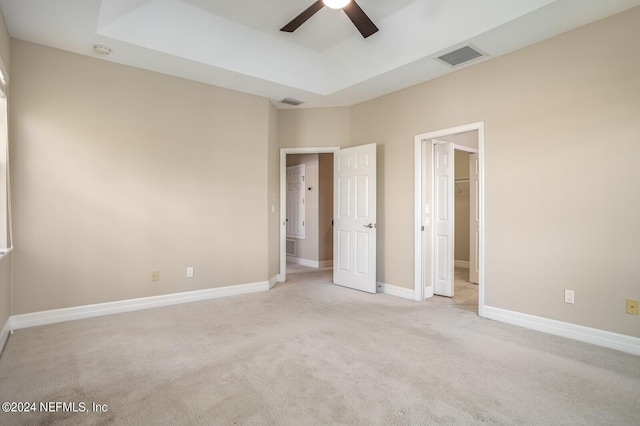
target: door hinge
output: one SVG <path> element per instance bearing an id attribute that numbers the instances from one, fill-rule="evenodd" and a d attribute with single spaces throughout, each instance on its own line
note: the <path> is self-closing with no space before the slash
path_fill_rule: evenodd
<path id="1" fill-rule="evenodd" d="M 425 231 L 425 226 L 421 226 L 421 231 L 425 232 L 423 231 Z"/>

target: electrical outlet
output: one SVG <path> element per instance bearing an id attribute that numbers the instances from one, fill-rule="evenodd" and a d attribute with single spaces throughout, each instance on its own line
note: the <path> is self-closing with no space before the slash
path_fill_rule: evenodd
<path id="1" fill-rule="evenodd" d="M 193 278 L 194 274 L 194 268 L 192 267 L 187 267 L 186 272 L 186 277 L 189 278 Z"/>
<path id="2" fill-rule="evenodd" d="M 628 314 L 639 315 L 639 300 L 631 299 L 626 299 L 626 313 Z"/>
<path id="3" fill-rule="evenodd" d="M 151 274 L 151 280 L 154 281 L 159 281 L 159 271 L 152 271 Z"/>
<path id="4" fill-rule="evenodd" d="M 575 299 L 574 298 L 574 291 L 572 290 L 565 289 L 565 297 L 564 299 L 565 303 L 574 304 Z"/>

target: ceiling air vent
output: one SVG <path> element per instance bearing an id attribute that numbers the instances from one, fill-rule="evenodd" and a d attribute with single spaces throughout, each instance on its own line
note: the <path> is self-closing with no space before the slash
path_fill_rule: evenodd
<path id="1" fill-rule="evenodd" d="M 288 97 L 281 100 L 280 101 L 281 103 L 290 105 L 295 106 L 297 106 L 305 102 L 292 98 L 288 98 Z"/>
<path id="2" fill-rule="evenodd" d="M 478 58 L 485 56 L 485 55 L 476 49 L 468 45 L 454 51 L 438 57 L 438 59 L 453 67 L 455 67 Z"/>

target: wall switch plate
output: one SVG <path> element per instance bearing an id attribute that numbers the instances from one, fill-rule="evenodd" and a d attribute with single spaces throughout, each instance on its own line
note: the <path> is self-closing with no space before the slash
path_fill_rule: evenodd
<path id="1" fill-rule="evenodd" d="M 564 299 L 565 303 L 574 304 L 575 299 L 574 298 L 574 291 L 572 290 L 565 289 L 565 297 Z"/>
<path id="2" fill-rule="evenodd" d="M 154 281 L 159 281 L 159 271 L 152 271 L 151 276 L 151 280 Z"/>
<path id="3" fill-rule="evenodd" d="M 194 268 L 192 267 L 187 267 L 186 273 L 186 277 L 189 278 L 193 278 L 194 274 Z"/>
<path id="4" fill-rule="evenodd" d="M 626 313 L 628 314 L 639 315 L 639 300 L 631 299 L 626 299 Z"/>

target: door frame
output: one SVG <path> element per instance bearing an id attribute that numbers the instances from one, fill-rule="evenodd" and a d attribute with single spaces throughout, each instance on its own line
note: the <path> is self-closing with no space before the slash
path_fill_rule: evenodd
<path id="1" fill-rule="evenodd" d="M 414 300 L 420 301 L 433 296 L 434 289 L 431 274 L 433 270 L 432 242 L 428 246 L 425 236 L 432 233 L 433 199 L 425 195 L 425 185 L 426 155 L 427 149 L 431 151 L 431 139 L 435 139 L 471 131 L 478 131 L 478 160 L 480 165 L 479 186 L 480 231 L 479 254 L 479 284 L 478 312 L 479 316 L 483 316 L 485 290 L 484 286 L 485 258 L 484 181 L 484 122 L 477 122 L 465 125 L 419 134 L 414 137 Z M 427 226 L 424 221 L 425 213 L 425 207 L 428 203 L 430 207 L 429 217 L 431 222 Z M 428 247 L 431 248 L 429 259 L 426 259 L 429 264 L 429 271 L 425 271 L 425 255 Z M 427 283 L 424 278 L 430 278 Z"/>
<path id="2" fill-rule="evenodd" d="M 280 151 L 280 272 L 278 275 L 278 282 L 286 282 L 286 156 L 289 154 L 312 154 L 333 153 L 341 149 L 340 147 L 312 147 L 308 148 L 281 148 Z"/>

